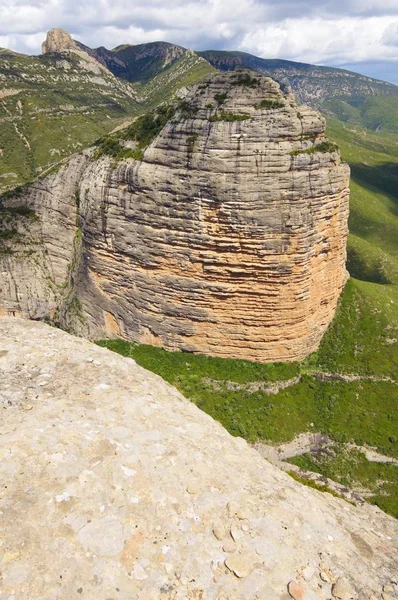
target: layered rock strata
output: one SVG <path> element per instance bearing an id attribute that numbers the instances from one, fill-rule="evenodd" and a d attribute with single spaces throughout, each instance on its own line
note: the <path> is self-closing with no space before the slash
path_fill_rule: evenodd
<path id="1" fill-rule="evenodd" d="M 398 543 L 397 521 L 370 505 L 358 508 L 342 500 L 301 485 L 260 457 L 241 438 L 234 438 L 164 381 L 127 359 L 41 323 L 3 317 L 0 321 L 0 408 L 3 422 L 0 443 L 0 471 L 2 487 L 0 498 L 0 524 L 1 596 L 8 599 L 57 600 L 97 599 L 138 600 L 390 600 L 398 597 L 397 577 Z"/>
<path id="2" fill-rule="evenodd" d="M 61 321 L 58 312 L 68 308 L 69 301 L 73 298 L 74 277 L 81 255 L 80 219 L 78 213 L 78 187 L 81 176 L 88 163 L 89 158 L 85 153 L 74 156 L 58 173 L 29 186 L 21 193 L 16 194 L 0 208 L 0 315 L 22 315 L 32 319 L 56 319 L 59 324 L 65 324 L 65 320 Z"/>
<path id="3" fill-rule="evenodd" d="M 314 110 L 300 106 L 271 79 L 243 72 L 217 74 L 190 92 L 165 127 L 145 151 L 142 160 L 127 159 L 116 164 L 106 157 L 87 163 L 78 176 L 78 207 L 70 193 L 53 193 L 54 180 L 77 181 L 73 162 L 49 183 L 47 200 L 55 212 L 62 201 L 80 216 L 82 239 L 81 261 L 74 261 L 73 293 L 78 299 L 81 319 L 74 319 L 73 331 L 94 337 L 119 336 L 172 349 L 260 361 L 299 360 L 315 350 L 334 313 L 345 279 L 349 171 L 335 147 L 324 138 L 325 120 Z M 40 199 L 30 192 L 28 204 L 47 218 Z M 24 299 L 14 300 L 25 314 Z M 3 307 L 10 307 L 9 299 L 3 295 Z"/>

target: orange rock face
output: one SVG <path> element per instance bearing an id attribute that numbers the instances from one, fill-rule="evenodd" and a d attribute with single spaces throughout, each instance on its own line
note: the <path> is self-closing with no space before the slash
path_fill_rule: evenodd
<path id="1" fill-rule="evenodd" d="M 81 305 L 83 319 L 74 321 L 73 329 L 90 337 L 117 336 L 170 349 L 260 361 L 300 360 L 316 349 L 334 313 L 345 279 L 349 169 L 334 146 L 324 138 L 325 120 L 314 110 L 300 106 L 271 79 L 237 72 L 213 75 L 209 81 L 198 86 L 184 99 L 175 115 L 145 152 L 143 161 L 125 160 L 115 169 L 110 160 L 103 158 L 87 165 L 78 182 L 83 233 L 82 254 L 72 284 Z"/>
<path id="2" fill-rule="evenodd" d="M 175 350 L 179 349 L 225 357 L 236 357 L 259 361 L 300 360 L 316 349 L 325 330 L 332 319 L 345 279 L 349 168 L 341 160 L 338 152 L 324 139 L 324 119 L 313 110 L 297 106 L 291 96 L 284 96 L 276 82 L 262 76 L 254 87 L 237 85 L 238 74 L 219 74 L 186 98 L 184 105 L 145 153 L 143 162 L 124 164 L 116 171 L 104 173 L 100 186 L 105 191 L 102 226 L 98 216 L 91 221 L 86 237 L 87 269 L 83 280 L 92 284 L 85 289 L 87 310 L 92 313 L 92 325 L 100 335 L 102 316 L 93 308 L 101 297 L 103 310 L 114 315 L 125 337 Z M 219 108 L 217 100 L 224 94 L 225 98 Z"/>

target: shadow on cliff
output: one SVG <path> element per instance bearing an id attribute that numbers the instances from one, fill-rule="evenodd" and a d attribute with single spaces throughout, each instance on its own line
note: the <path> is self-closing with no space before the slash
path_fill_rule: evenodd
<path id="1" fill-rule="evenodd" d="M 356 204 L 351 207 L 349 223 L 349 228 L 352 233 L 371 245 L 367 246 L 359 246 L 349 241 L 347 251 L 347 267 L 351 275 L 358 279 L 381 284 L 390 284 L 394 282 L 396 277 L 394 264 L 390 262 L 388 255 L 393 260 L 397 247 L 397 230 L 395 218 L 388 219 L 388 213 L 398 217 L 398 163 L 386 162 L 375 166 L 370 166 L 359 163 L 351 165 L 351 179 L 363 189 L 375 195 L 375 201 L 372 205 L 370 212 L 363 210 Z M 379 223 L 376 214 L 379 201 L 381 209 L 387 210 L 387 221 L 383 218 Z M 381 194 L 390 201 L 387 205 L 383 200 Z M 364 195 L 360 200 L 366 203 L 367 199 Z"/>
<path id="2" fill-rule="evenodd" d="M 394 163 L 387 162 L 374 166 L 369 166 L 362 163 L 351 164 L 351 178 L 356 182 L 372 192 L 380 192 L 386 195 L 396 204 L 392 212 L 398 216 L 398 162 Z"/>

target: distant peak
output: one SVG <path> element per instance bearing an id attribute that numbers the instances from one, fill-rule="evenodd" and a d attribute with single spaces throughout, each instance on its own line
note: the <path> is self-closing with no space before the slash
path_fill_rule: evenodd
<path id="1" fill-rule="evenodd" d="M 59 28 L 54 28 L 47 32 L 46 40 L 42 45 L 42 54 L 56 53 L 60 53 L 77 48 L 77 44 L 72 38 L 70 34 L 64 30 Z"/>

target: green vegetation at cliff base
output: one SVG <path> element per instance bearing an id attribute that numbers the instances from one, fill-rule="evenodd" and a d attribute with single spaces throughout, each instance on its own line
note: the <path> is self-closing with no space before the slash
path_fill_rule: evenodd
<path id="1" fill-rule="evenodd" d="M 398 519 L 398 466 L 392 463 L 371 462 L 366 458 L 365 454 L 356 448 L 350 448 L 336 442 L 327 453 L 318 453 L 314 455 L 309 453 L 290 459 L 289 462 L 307 471 L 316 472 L 355 491 L 366 498 L 370 502 L 377 505 L 383 510 Z"/>
<path id="2" fill-rule="evenodd" d="M 259 364 L 240 360 L 224 359 L 178 352 L 168 352 L 159 348 L 116 340 L 100 341 L 100 345 L 135 359 L 140 365 L 158 374 L 218 421 L 233 435 L 243 437 L 250 442 L 260 441 L 278 443 L 289 441 L 300 433 L 311 431 L 320 432 L 341 443 L 353 442 L 360 446 L 367 445 L 374 447 L 387 456 L 398 457 L 397 422 L 398 386 L 395 380 L 398 369 L 397 339 L 398 335 L 398 289 L 394 286 L 385 286 L 349 279 L 341 298 L 335 319 L 322 340 L 319 350 L 302 363 Z M 275 394 L 269 394 L 261 388 L 254 392 L 249 384 L 255 382 L 269 384 L 299 376 L 301 380 Z M 375 490 L 371 500 L 393 513 L 388 500 L 383 500 L 386 490 Z M 346 376 L 347 380 L 322 378 L 322 373 Z M 241 385 L 231 387 L 231 381 Z"/>

